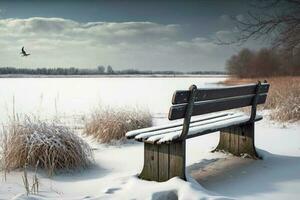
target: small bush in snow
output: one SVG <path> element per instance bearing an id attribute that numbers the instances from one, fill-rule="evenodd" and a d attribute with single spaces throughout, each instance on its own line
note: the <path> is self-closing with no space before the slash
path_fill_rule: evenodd
<path id="1" fill-rule="evenodd" d="M 109 108 L 100 108 L 94 111 L 89 118 L 86 123 L 84 131 L 86 135 L 92 136 L 94 138 L 99 142 L 104 143 L 109 143 L 115 140 L 119 140 L 124 138 L 126 132 L 137 129 L 142 128 L 148 127 L 152 125 L 152 118 L 149 112 L 135 108 L 129 109 L 120 108 L 118 109 L 114 109 L 107 107 Z"/>
<path id="2" fill-rule="evenodd" d="M 76 135 L 67 127 L 53 123 L 42 122 L 38 120 L 32 121 L 28 118 L 23 121 L 15 121 L 9 124 L 8 126 L 3 128 L 3 137 L 1 141 L 2 152 L 1 161 L 4 170 L 9 171 L 18 168 L 22 168 L 25 166 L 35 167 L 38 162 L 38 167 L 46 169 L 50 177 L 55 172 L 59 170 L 64 170 L 68 171 L 80 168 L 85 168 L 89 166 L 93 159 L 92 152 L 88 144 L 84 142 L 81 138 Z"/>

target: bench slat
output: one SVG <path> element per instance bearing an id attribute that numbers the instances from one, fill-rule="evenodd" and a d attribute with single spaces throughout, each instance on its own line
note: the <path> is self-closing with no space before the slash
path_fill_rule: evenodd
<path id="1" fill-rule="evenodd" d="M 166 125 L 157 126 L 145 128 L 134 130 L 130 131 L 126 133 L 126 137 L 129 139 L 133 138 L 137 135 L 138 135 L 142 133 L 151 132 L 161 130 L 178 127 L 182 127 L 183 125 L 182 121 L 178 121 L 178 122 L 166 124 Z M 192 119 L 191 123 L 200 122 L 206 120 L 212 119 L 229 115 L 234 113 L 226 113 L 222 112 L 224 113 L 219 113 L 209 114 L 205 116 L 202 116 Z"/>
<path id="2" fill-rule="evenodd" d="M 150 137 L 157 135 L 165 134 L 168 133 L 178 131 L 182 132 L 182 127 L 183 129 L 182 123 L 181 126 L 171 128 L 160 130 L 155 131 L 151 132 L 141 133 L 135 136 L 135 139 L 139 141 L 143 141 Z M 198 126 L 206 125 L 208 124 L 217 122 L 230 119 L 237 118 L 245 115 L 242 113 L 231 113 L 225 116 L 221 116 L 217 118 L 208 119 L 203 121 L 193 122 L 195 123 L 190 123 L 190 128 Z"/>
<path id="3" fill-rule="evenodd" d="M 244 96 L 232 97 L 223 99 L 211 100 L 199 102 L 195 102 L 193 111 L 192 116 L 221 111 L 244 107 L 252 105 L 253 97 L 256 95 L 248 95 Z M 169 113 L 169 117 L 168 115 L 169 120 L 173 120 L 177 119 L 184 118 L 186 112 L 187 104 L 178 104 L 180 105 L 175 105 L 171 107 Z M 258 98 L 257 104 L 261 104 L 265 103 L 267 95 L 268 94 L 260 94 Z"/>
<path id="4" fill-rule="evenodd" d="M 222 120 L 215 122 L 193 127 L 190 128 L 187 137 L 187 139 L 214 132 L 219 131 L 224 128 L 230 127 L 231 126 L 240 125 L 244 123 L 249 123 L 249 121 L 250 117 L 246 115 L 243 115 L 238 117 L 224 120 Z M 143 141 L 147 143 L 153 143 L 151 144 L 158 143 L 156 144 L 167 143 L 173 141 L 180 137 L 181 133 L 181 131 L 176 131 L 168 133 L 162 134 L 152 136 Z M 257 115 L 255 119 L 255 121 L 261 120 L 262 118 L 261 116 Z"/>
<path id="5" fill-rule="evenodd" d="M 214 99 L 227 98 L 237 96 L 242 96 L 246 95 L 255 94 L 257 84 L 250 84 L 248 85 L 234 86 L 218 88 L 202 88 L 197 89 L 196 93 L 195 102 L 200 101 L 212 100 Z M 190 95 L 190 91 L 188 90 L 181 90 L 175 92 L 172 99 L 172 103 L 173 105 L 177 104 L 188 103 L 188 100 Z M 261 86 L 259 93 L 267 93 L 269 89 L 269 84 L 267 83 L 262 83 Z"/>

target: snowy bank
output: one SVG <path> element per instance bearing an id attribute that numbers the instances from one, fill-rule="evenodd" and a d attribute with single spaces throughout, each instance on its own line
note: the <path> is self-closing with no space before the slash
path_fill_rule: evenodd
<path id="1" fill-rule="evenodd" d="M 110 146 L 94 143 L 95 155 L 95 160 L 98 166 L 80 173 L 60 175 L 50 179 L 43 173 L 38 174 L 41 188 L 39 194 L 27 197 L 21 178 L 22 172 L 17 171 L 9 173 L 6 181 L 0 180 L 0 199 L 25 199 L 52 200 L 57 199 L 70 200 L 99 199 L 164 199 L 168 198 L 189 199 L 298 199 L 300 195 L 300 176 L 299 172 L 300 160 L 300 124 L 290 124 L 286 127 L 264 119 L 256 125 L 256 145 L 264 159 L 255 161 L 245 158 L 239 158 L 221 153 L 209 153 L 218 143 L 219 134 L 216 133 L 192 139 L 187 142 L 187 171 L 193 178 L 187 182 L 174 178 L 165 183 L 150 182 L 137 179 L 136 175 L 141 171 L 143 163 L 143 145 L 139 143 L 129 143 L 118 146 Z M 159 120 L 164 124 L 164 120 Z M 33 173 L 29 173 L 30 178 Z"/>

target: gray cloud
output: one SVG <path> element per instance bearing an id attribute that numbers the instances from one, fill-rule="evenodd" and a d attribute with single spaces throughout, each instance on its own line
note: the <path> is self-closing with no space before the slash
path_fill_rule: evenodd
<path id="1" fill-rule="evenodd" d="M 0 8 L 0 20 L 2 18 L 4 13 L 5 13 L 5 10 L 4 10 Z"/>
<path id="2" fill-rule="evenodd" d="M 223 70 L 225 61 L 234 51 L 229 47 L 223 47 L 215 44 L 213 39 L 203 37 L 187 38 L 183 37 L 184 31 L 180 24 L 161 24 L 150 22 L 95 22 L 81 23 L 76 21 L 59 18 L 43 18 L 35 17 L 26 19 L 0 19 L 0 66 L 20 66 L 24 67 L 28 66 L 37 67 L 42 66 L 55 67 L 60 66 L 93 67 L 99 64 L 110 64 L 120 69 L 131 67 L 142 69 L 169 70 L 179 70 L 183 71 L 200 70 Z M 21 58 L 18 54 L 20 47 L 23 45 L 33 54 L 27 58 Z M 223 37 L 227 37 L 231 33 L 224 31 L 211 34 Z"/>

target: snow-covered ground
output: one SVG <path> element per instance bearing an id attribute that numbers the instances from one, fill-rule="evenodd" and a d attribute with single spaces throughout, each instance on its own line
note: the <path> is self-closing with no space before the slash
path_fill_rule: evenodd
<path id="1" fill-rule="evenodd" d="M 0 199 L 119 199 L 171 199 L 175 198 L 184 199 L 299 199 L 300 195 L 300 139 L 300 124 L 291 124 L 287 126 L 275 124 L 266 119 L 256 124 L 256 146 L 264 160 L 253 160 L 246 158 L 240 158 L 220 153 L 209 153 L 218 143 L 218 133 L 208 135 L 191 139 L 187 142 L 187 172 L 190 177 L 188 183 L 176 178 L 163 183 L 159 183 L 139 180 L 136 176 L 141 170 L 143 162 L 143 145 L 139 143 L 128 143 L 121 145 L 110 146 L 91 143 L 95 149 L 95 158 L 96 164 L 92 169 L 71 174 L 57 175 L 50 179 L 42 171 L 38 175 L 40 182 L 40 194 L 27 197 L 24 188 L 21 177 L 23 173 L 19 171 L 8 173 L 6 182 L 3 175 L 0 184 Z M 159 119 L 156 123 L 165 123 L 165 120 Z M 29 178 L 34 174 L 30 173 Z"/>
<path id="2" fill-rule="evenodd" d="M 208 199 L 300 199 L 300 124 L 290 124 L 284 125 L 272 122 L 266 118 L 256 123 L 255 142 L 261 156 L 263 156 L 263 160 L 253 160 L 246 158 L 239 158 L 221 153 L 209 153 L 216 147 L 219 137 L 219 132 L 187 140 L 187 173 L 189 177 L 187 182 L 175 178 L 163 183 L 144 181 L 137 178 L 137 174 L 141 171 L 143 163 L 143 144 L 134 142 L 110 146 L 98 144 L 87 138 L 95 150 L 95 165 L 91 169 L 70 174 L 62 174 L 49 178 L 41 171 L 37 174 L 40 182 L 40 194 L 27 196 L 22 181 L 23 171 L 14 171 L 8 174 L 4 181 L 4 174 L 0 174 L 0 199 L 18 199 L 47 200 L 62 199 L 66 200 L 103 199 Z M 174 88 L 183 89 L 195 80 L 191 80 L 185 84 L 183 79 L 181 84 L 172 82 L 152 83 L 155 87 L 169 88 L 165 90 L 168 95 L 172 94 Z M 167 123 L 166 116 L 159 111 L 155 115 L 155 125 Z M 34 173 L 30 172 L 28 176 L 30 181 Z M 156 105 L 160 101 L 151 99 Z M 86 100 L 77 100 L 81 103 Z M 162 104 L 166 104 L 163 99 Z M 164 86 L 168 83 L 171 85 Z M 149 89 L 154 92 L 153 88 Z"/>

